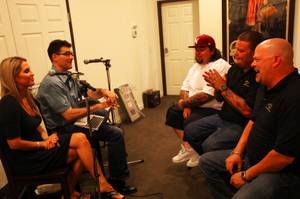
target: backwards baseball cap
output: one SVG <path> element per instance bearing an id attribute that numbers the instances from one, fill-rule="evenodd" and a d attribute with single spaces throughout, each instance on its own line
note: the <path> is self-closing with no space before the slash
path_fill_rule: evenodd
<path id="1" fill-rule="evenodd" d="M 214 49 L 215 47 L 215 43 L 214 39 L 210 36 L 205 34 L 201 34 L 203 35 L 198 35 L 195 39 L 195 45 L 193 46 L 189 46 L 189 48 L 206 47 L 211 47 L 209 48 Z"/>

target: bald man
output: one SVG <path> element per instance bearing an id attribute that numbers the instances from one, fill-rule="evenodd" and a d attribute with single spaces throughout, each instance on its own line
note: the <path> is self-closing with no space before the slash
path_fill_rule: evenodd
<path id="1" fill-rule="evenodd" d="M 201 156 L 200 167 L 207 180 L 210 191 L 215 198 L 220 199 L 226 198 L 243 199 L 296 198 L 300 198 L 300 130 L 299 126 L 300 122 L 300 77 L 297 70 L 293 67 L 293 51 L 291 46 L 285 39 L 273 38 L 265 41 L 259 44 L 255 50 L 254 59 L 252 66 L 256 72 L 256 81 L 262 84 L 263 88 L 258 92 L 255 104 L 254 113 L 252 118 L 248 123 L 236 147 L 231 152 L 230 150 L 210 152 Z"/>

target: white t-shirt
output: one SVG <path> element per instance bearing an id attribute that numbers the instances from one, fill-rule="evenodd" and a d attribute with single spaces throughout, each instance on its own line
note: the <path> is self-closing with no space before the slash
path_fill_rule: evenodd
<path id="1" fill-rule="evenodd" d="M 189 97 L 190 97 L 200 92 L 203 92 L 208 94 L 212 96 L 214 96 L 214 88 L 209 86 L 207 86 L 207 82 L 204 79 L 202 75 L 207 71 L 211 69 L 214 69 L 218 71 L 221 76 L 224 76 L 227 72 L 231 65 L 223 59 L 221 58 L 217 60 L 204 65 L 197 63 L 196 63 L 190 68 L 181 88 L 181 90 L 188 91 L 189 93 Z M 214 99 L 208 102 L 207 102 L 200 106 L 200 107 L 213 108 L 219 110 L 221 109 L 222 103 L 218 102 Z"/>

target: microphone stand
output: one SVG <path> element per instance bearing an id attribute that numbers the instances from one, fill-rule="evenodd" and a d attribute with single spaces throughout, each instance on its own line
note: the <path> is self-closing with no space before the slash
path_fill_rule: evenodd
<path id="1" fill-rule="evenodd" d="M 108 88 L 111 92 L 111 81 L 109 68 L 111 67 L 110 63 L 110 59 L 108 59 L 100 61 L 103 62 L 105 66 L 107 79 Z M 112 120 L 111 123 L 113 125 L 115 125 L 115 117 L 114 112 L 112 108 L 110 108 L 109 111 L 111 115 Z"/>
<path id="2" fill-rule="evenodd" d="M 92 147 L 93 157 L 93 161 L 94 173 L 96 184 L 96 194 L 95 194 L 97 199 L 101 199 L 100 187 L 99 176 L 100 176 L 97 167 L 97 155 L 96 144 L 96 140 L 92 139 L 93 135 L 92 134 L 93 132 L 91 127 L 90 118 L 90 109 L 89 98 L 87 94 L 88 88 L 85 84 L 82 84 L 83 88 L 82 89 L 83 94 L 85 98 L 85 102 L 87 113 L 87 121 L 89 133 L 89 139 Z M 103 170 L 103 166 L 101 164 L 102 168 Z"/>
<path id="3" fill-rule="evenodd" d="M 110 59 L 104 59 L 106 60 L 101 60 L 102 63 L 104 63 L 106 70 L 107 80 L 108 86 L 108 88 L 111 92 L 111 82 L 109 68 L 111 67 L 110 63 Z M 137 159 L 139 160 L 128 161 L 127 163 L 128 165 L 132 165 L 140 163 L 142 163 L 145 161 L 142 159 Z M 113 109 L 108 110 L 110 111 L 112 119 L 112 123 L 110 124 L 115 125 L 115 119 Z"/>

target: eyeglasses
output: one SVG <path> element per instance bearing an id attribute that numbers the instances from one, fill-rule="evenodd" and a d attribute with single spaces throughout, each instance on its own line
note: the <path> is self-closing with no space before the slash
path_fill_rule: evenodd
<path id="1" fill-rule="evenodd" d="M 59 55 L 68 56 L 66 57 L 73 56 L 74 56 L 73 52 L 67 51 L 68 52 L 60 53 L 56 53 Z"/>

